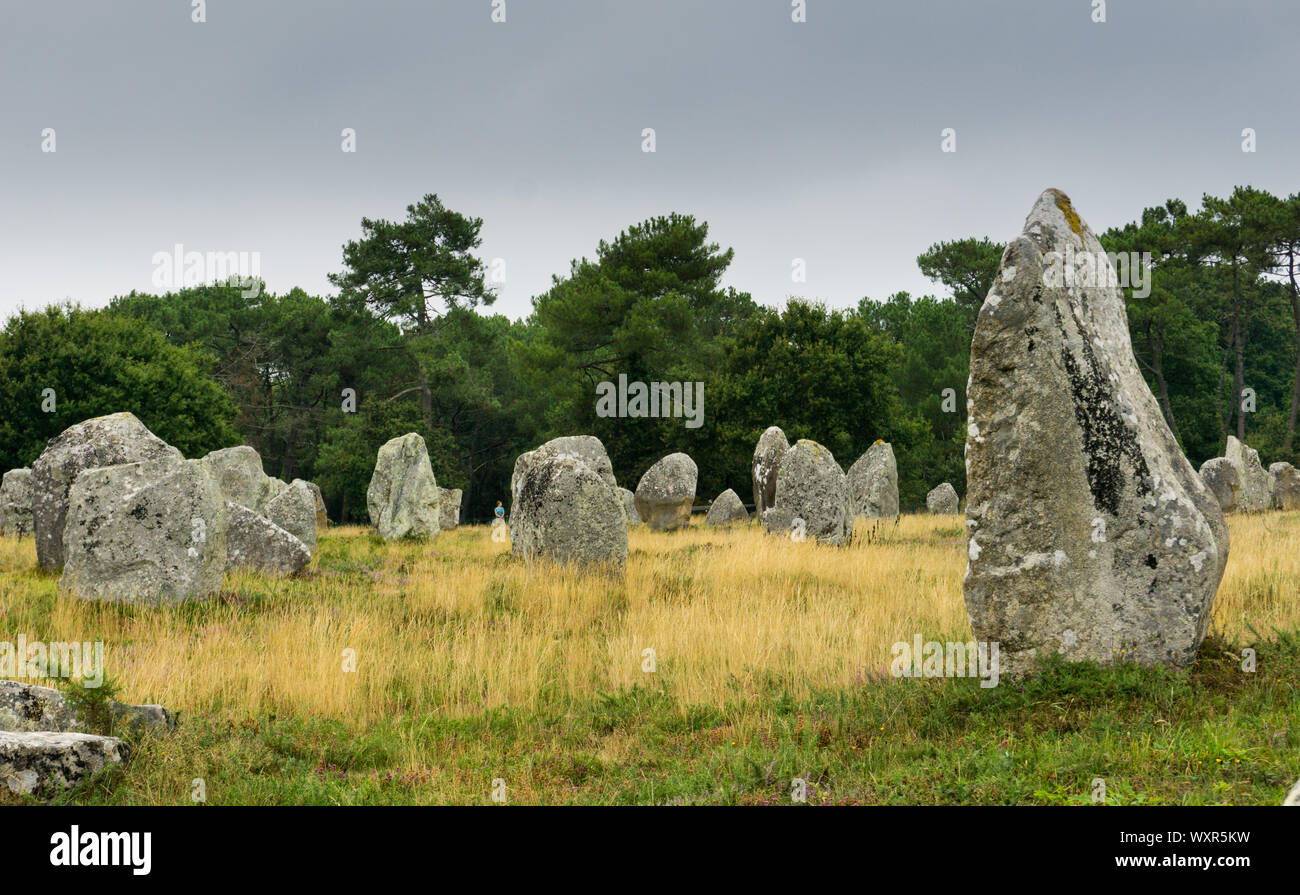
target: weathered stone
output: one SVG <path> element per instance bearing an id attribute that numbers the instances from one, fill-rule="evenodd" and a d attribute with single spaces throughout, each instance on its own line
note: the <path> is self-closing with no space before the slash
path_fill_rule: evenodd
<path id="1" fill-rule="evenodd" d="M 959 498 L 954 488 L 950 483 L 944 482 L 929 492 L 926 499 L 927 509 L 930 514 L 943 515 L 956 514 L 959 510 Z"/>
<path id="2" fill-rule="evenodd" d="M 1238 494 L 1238 509 L 1243 512 L 1255 512 L 1267 509 L 1271 506 L 1271 499 L 1268 474 L 1263 468 L 1257 451 L 1230 435 L 1228 436 L 1224 457 L 1237 472 L 1240 482 Z"/>
<path id="3" fill-rule="evenodd" d="M 615 489 L 585 463 L 573 457 L 550 456 L 529 465 L 518 490 L 518 497 L 512 509 L 511 536 L 513 554 L 530 559 L 536 557 L 588 566 L 603 565 L 622 569 L 628 553 L 628 522 L 622 503 Z"/>
<path id="4" fill-rule="evenodd" d="M 326 507 L 321 490 L 315 483 L 309 482 L 307 484 L 313 495 L 314 501 L 316 525 L 318 529 L 327 527 L 329 523 Z"/>
<path id="5" fill-rule="evenodd" d="M 265 574 L 286 575 L 295 574 L 305 568 L 310 561 L 313 552 L 301 540 L 266 517 L 246 507 L 227 502 L 229 521 L 227 533 L 227 569 L 249 568 Z"/>
<path id="6" fill-rule="evenodd" d="M 79 473 L 89 469 L 166 458 L 182 460 L 180 452 L 154 435 L 132 413 L 119 413 L 83 421 L 70 427 L 51 440 L 32 468 L 32 501 L 33 525 L 39 564 L 46 569 L 61 569 L 65 561 L 64 534 L 68 509 L 68 494 Z"/>
<path id="7" fill-rule="evenodd" d="M 80 473 L 67 496 L 66 525 L 63 540 L 66 561 L 59 589 L 78 598 L 151 605 L 172 604 L 210 595 L 220 588 L 226 563 L 228 512 L 216 479 L 204 463 L 167 457 L 150 461 L 89 469 Z"/>
<path id="8" fill-rule="evenodd" d="M 380 448 L 374 472 L 366 495 L 370 519 L 385 541 L 410 537 L 436 537 L 440 530 L 440 509 L 439 490 L 431 466 L 424 440 L 419 434 L 411 433 L 391 440 Z"/>
<path id="9" fill-rule="evenodd" d="M 896 461 L 890 444 L 878 439 L 850 468 L 848 477 L 855 513 L 868 518 L 893 518 L 899 516 L 898 475 Z"/>
<path id="10" fill-rule="evenodd" d="M 1300 781 L 1297 782 L 1288 793 L 1283 803 L 1283 806 L 1300 807 Z"/>
<path id="11" fill-rule="evenodd" d="M 0 731 L 0 784 L 16 794 L 31 795 L 39 799 L 49 799 L 64 789 L 74 787 L 110 765 L 120 764 L 129 758 L 129 748 L 121 739 L 80 733 L 22 732 Z"/>
<path id="12" fill-rule="evenodd" d="M 650 468 L 641 478 L 634 495 L 636 509 L 652 530 L 669 530 L 689 526 L 698 475 L 697 465 L 687 454 L 678 452 L 664 457 Z"/>
<path id="13" fill-rule="evenodd" d="M 32 510 L 32 472 L 30 468 L 20 468 L 7 471 L 0 482 L 0 533 L 15 536 L 29 535 L 33 533 Z"/>
<path id="14" fill-rule="evenodd" d="M 1115 285 L 1080 283 L 1073 263 L 1061 274 L 1059 260 L 1082 255 L 1109 269 L 1104 249 L 1061 192 L 1049 189 L 1033 206 L 1023 234 L 1005 248 L 997 277 L 979 313 L 971 351 L 967 459 L 968 568 L 963 589 L 974 635 L 978 641 L 1000 643 L 1000 673 L 1013 676 L 1030 671 L 1039 656 L 1056 653 L 1071 661 L 1190 664 L 1207 630 L 1213 599 L 1228 557 L 1228 532 L 1218 503 L 1183 455 L 1133 357 L 1123 296 Z"/>
<path id="15" fill-rule="evenodd" d="M 749 515 L 741 500 L 734 490 L 728 489 L 719 495 L 711 505 L 706 516 L 706 525 L 715 526 L 723 526 L 749 522 Z"/>
<path id="16" fill-rule="evenodd" d="M 766 531 L 771 534 L 789 536 L 793 534 L 795 540 L 813 538 L 820 542 L 842 545 L 850 542 L 854 526 L 854 507 L 847 478 L 831 452 L 816 441 L 801 439 L 784 454 L 777 475 L 776 503 L 772 511 L 765 511 L 761 519 Z"/>
<path id="17" fill-rule="evenodd" d="M 551 440 L 534 450 L 523 454 L 517 458 L 511 481 L 512 506 L 510 512 L 513 520 L 514 505 L 519 500 L 519 490 L 531 467 L 545 459 L 555 457 L 565 457 L 579 460 L 593 470 L 611 488 L 618 488 L 609 457 L 602 443 L 597 437 L 589 435 L 561 436 Z"/>
<path id="18" fill-rule="evenodd" d="M 263 508 L 258 511 L 276 525 L 294 536 L 310 551 L 314 551 L 316 544 L 316 515 L 315 496 L 308 482 L 296 478 L 278 494 L 270 499 Z"/>
<path id="19" fill-rule="evenodd" d="M 272 497 L 278 494 L 283 483 L 264 472 L 261 458 L 255 449 L 249 446 L 242 445 L 210 452 L 200 460 L 215 474 L 225 500 L 251 509 L 260 511 Z"/>
<path id="20" fill-rule="evenodd" d="M 1198 474 L 1220 507 L 1221 511 L 1226 514 L 1235 512 L 1238 508 L 1238 503 L 1241 480 L 1237 471 L 1226 458 L 1218 457 L 1205 461 Z"/>
<path id="21" fill-rule="evenodd" d="M 1283 462 L 1278 462 L 1270 465 L 1268 473 L 1270 480 L 1270 492 L 1272 496 L 1272 506 L 1276 509 L 1287 510 L 1300 509 L 1300 471 L 1289 463 Z"/>
<path id="22" fill-rule="evenodd" d="M 459 526 L 459 521 L 462 497 L 462 489 L 453 489 L 439 488 L 440 498 L 440 529 L 445 530 L 453 529 Z"/>
<path id="23" fill-rule="evenodd" d="M 63 694 L 55 689 L 14 681 L 0 681 L 0 731 L 31 732 L 87 732 L 87 722 L 78 716 Z M 109 700 L 106 707 L 115 730 L 133 729 L 139 731 L 148 730 L 169 731 L 175 728 L 176 721 L 173 713 L 158 705 L 131 705 Z"/>
<path id="24" fill-rule="evenodd" d="M 632 491 L 619 486 L 616 490 L 623 503 L 628 520 L 629 526 L 638 526 L 644 524 L 636 508 L 634 495 Z"/>
<path id="25" fill-rule="evenodd" d="M 782 458 L 790 446 L 783 430 L 775 425 L 765 430 L 758 440 L 751 463 L 751 476 L 755 509 L 755 515 L 761 519 L 764 511 L 774 505 L 777 481 L 777 474 Z"/>

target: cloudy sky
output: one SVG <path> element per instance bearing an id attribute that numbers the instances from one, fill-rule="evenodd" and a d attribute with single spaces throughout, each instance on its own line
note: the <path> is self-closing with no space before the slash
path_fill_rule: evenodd
<path id="1" fill-rule="evenodd" d="M 506 22 L 492 22 L 494 0 L 275 0 L 207 0 L 205 23 L 192 22 L 192 0 L 44 1 L 6 4 L 0 15 L 1 314 L 69 299 L 95 307 L 130 289 L 150 290 L 159 251 L 256 252 L 270 289 L 330 292 L 325 274 L 339 269 L 341 243 L 358 235 L 361 217 L 400 218 L 408 204 L 433 191 L 451 208 L 484 219 L 482 257 L 505 259 L 506 282 L 496 309 L 515 318 L 575 259 L 644 217 L 678 211 L 706 220 L 715 240 L 736 250 L 727 282 L 772 305 L 795 293 L 847 307 L 862 297 L 938 290 L 916 271 L 915 256 L 935 241 L 977 234 L 1004 240 L 1015 234 L 1040 190 L 1061 187 L 1096 231 L 1134 219 L 1145 206 L 1250 184 L 1284 195 L 1300 190 L 1300 125 L 1293 94 L 1300 5 L 1288 0 L 1110 0 L 1104 24 L 1092 22 L 1094 0 L 807 0 L 806 23 L 792 23 L 791 0 L 504 0 Z M 1242 129 L 1257 130 L 1258 152 L 1242 153 Z M 807 262 L 807 283 L 790 281 L 794 258 Z M 356 131 L 356 153 L 341 151 L 343 128 Z M 943 129 L 956 130 L 956 153 L 941 151 Z M 642 152 L 644 128 L 656 131 L 656 153 Z M 43 152 L 44 130 L 53 128 L 56 152 Z"/>

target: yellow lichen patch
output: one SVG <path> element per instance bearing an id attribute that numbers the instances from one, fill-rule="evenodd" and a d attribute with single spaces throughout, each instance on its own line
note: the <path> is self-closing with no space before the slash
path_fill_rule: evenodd
<path id="1" fill-rule="evenodd" d="M 1050 190 L 1054 197 L 1056 206 L 1061 210 L 1075 235 L 1079 237 L 1082 245 L 1084 241 L 1081 218 L 1074 209 L 1068 196 L 1059 190 Z"/>

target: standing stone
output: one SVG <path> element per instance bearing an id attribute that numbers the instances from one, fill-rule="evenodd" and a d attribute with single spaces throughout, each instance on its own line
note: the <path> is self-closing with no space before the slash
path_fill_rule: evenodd
<path id="1" fill-rule="evenodd" d="M 582 461 L 571 456 L 548 456 L 528 466 L 524 480 L 519 483 L 518 496 L 512 509 L 511 530 L 512 553 L 525 559 L 540 558 L 589 566 L 602 565 L 622 569 L 628 554 L 628 522 L 621 500 L 614 488 Z"/>
<path id="2" fill-rule="evenodd" d="M 379 449 L 376 465 L 367 493 L 367 502 L 370 520 L 378 529 L 383 540 L 390 541 L 408 537 L 436 537 L 440 530 L 440 510 L 439 491 L 431 466 L 424 439 L 415 432 L 390 440 Z"/>
<path id="3" fill-rule="evenodd" d="M 293 535 L 310 551 L 314 551 L 316 546 L 316 515 L 315 496 L 308 482 L 300 479 L 295 479 L 275 496 L 269 500 L 259 512 L 276 525 Z"/>
<path id="4" fill-rule="evenodd" d="M 634 495 L 635 505 L 640 517 L 645 520 L 652 530 L 669 530 L 689 526 L 698 475 L 697 465 L 687 454 L 678 452 L 666 456 L 655 464 L 642 476 Z"/>
<path id="5" fill-rule="evenodd" d="M 458 528 L 462 497 L 462 490 L 439 488 L 440 500 L 440 530 L 454 529 Z"/>
<path id="6" fill-rule="evenodd" d="M 81 733 L 33 732 L 0 731 L 0 784 L 15 794 L 30 795 L 40 799 L 49 799 L 65 789 L 74 787 L 108 766 L 124 763 L 130 755 L 129 747 L 120 739 Z"/>
<path id="7" fill-rule="evenodd" d="M 926 499 L 927 509 L 930 514 L 941 515 L 949 515 L 956 514 L 959 510 L 959 498 L 953 486 L 949 483 L 945 482 L 929 492 Z"/>
<path id="8" fill-rule="evenodd" d="M 66 561 L 58 589 L 78 598 L 130 604 L 169 605 L 207 596 L 220 589 L 227 558 L 228 511 L 220 489 L 209 468 L 200 462 L 166 458 L 81 471 L 68 494 L 63 546 Z"/>
<path id="9" fill-rule="evenodd" d="M 898 479 L 897 464 L 890 444 L 878 439 L 850 468 L 848 475 L 855 513 L 868 518 L 893 518 L 899 515 Z"/>
<path id="10" fill-rule="evenodd" d="M 302 570 L 310 562 L 312 551 L 301 540 L 266 517 L 246 507 L 227 502 L 229 518 L 227 537 L 227 569 L 249 568 L 265 574 L 280 575 L 292 575 Z"/>
<path id="11" fill-rule="evenodd" d="M 30 468 L 20 468 L 7 471 L 0 482 L 0 533 L 15 536 L 29 535 L 33 533 L 32 510 L 32 472 Z"/>
<path id="12" fill-rule="evenodd" d="M 259 453 L 250 446 L 242 445 L 210 452 L 200 460 L 215 474 L 224 497 L 228 501 L 259 511 L 281 490 L 284 483 L 266 474 Z"/>
<path id="13" fill-rule="evenodd" d="M 751 474 L 755 511 L 755 515 L 760 518 L 766 509 L 774 506 L 777 482 L 777 474 L 782 459 L 790 446 L 783 430 L 775 425 L 765 430 L 758 440 L 752 459 Z"/>
<path id="14" fill-rule="evenodd" d="M 79 473 L 84 470 L 163 458 L 182 460 L 180 452 L 153 434 L 132 413 L 119 413 L 90 419 L 73 425 L 51 440 L 32 468 L 32 501 L 33 523 L 39 565 L 48 570 L 61 569 L 65 563 L 64 532 L 68 507 L 68 493 Z"/>
<path id="15" fill-rule="evenodd" d="M 518 502 L 520 489 L 531 467 L 547 458 L 560 457 L 575 459 L 585 464 L 611 488 L 618 488 L 609 456 L 599 438 L 589 435 L 562 436 L 551 440 L 534 450 L 523 454 L 517 458 L 511 481 L 511 518 L 514 518 L 514 505 Z"/>
<path id="16" fill-rule="evenodd" d="M 320 488 L 314 483 L 308 482 L 307 485 L 312 492 L 314 501 L 316 524 L 318 528 L 322 528 L 327 527 L 329 523 L 326 506 L 323 500 L 323 496 Z"/>
<path id="17" fill-rule="evenodd" d="M 750 520 L 748 513 L 741 500 L 734 490 L 728 489 L 719 495 L 711 505 L 706 516 L 706 525 L 713 526 L 726 526 L 738 523 L 746 523 Z"/>
<path id="18" fill-rule="evenodd" d="M 1000 672 L 1012 676 L 1030 671 L 1039 655 L 1059 654 L 1068 660 L 1129 661 L 1185 666 L 1193 661 L 1210 619 L 1212 603 L 1228 557 L 1228 532 L 1219 505 L 1179 449 L 1133 357 L 1123 297 L 1117 286 L 1082 283 L 1061 273 L 1060 260 L 1084 255 L 1109 270 L 1103 248 L 1063 193 L 1048 189 L 1033 206 L 1022 235 L 1006 246 L 996 280 L 979 313 L 971 351 L 968 432 L 966 444 L 968 556 L 964 593 L 975 639 L 1000 644 Z"/>
<path id="19" fill-rule="evenodd" d="M 1255 512 L 1268 509 L 1271 504 L 1268 475 L 1263 468 L 1257 451 L 1230 435 L 1228 436 L 1224 457 L 1237 473 L 1240 483 L 1237 502 L 1239 510 L 1245 512 Z"/>
<path id="20" fill-rule="evenodd" d="M 1272 506 L 1276 509 L 1287 510 L 1300 509 L 1300 471 L 1289 463 L 1283 462 L 1276 462 L 1269 467 L 1269 475 L 1271 484 Z"/>
<path id="21" fill-rule="evenodd" d="M 623 503 L 628 520 L 629 526 L 638 526 L 644 524 L 636 508 L 634 496 L 633 492 L 625 488 L 619 487 L 616 490 Z"/>
<path id="22" fill-rule="evenodd" d="M 854 508 L 848 480 L 831 452 L 815 441 L 801 439 L 785 453 L 778 471 L 775 506 L 764 512 L 761 520 L 768 533 L 776 535 L 793 535 L 797 538 L 813 538 L 821 542 L 842 546 L 850 542 L 854 526 Z"/>
<path id="23" fill-rule="evenodd" d="M 1237 511 L 1241 480 L 1237 471 L 1225 457 L 1216 457 L 1204 462 L 1198 474 L 1219 505 L 1221 510 L 1225 515 Z"/>

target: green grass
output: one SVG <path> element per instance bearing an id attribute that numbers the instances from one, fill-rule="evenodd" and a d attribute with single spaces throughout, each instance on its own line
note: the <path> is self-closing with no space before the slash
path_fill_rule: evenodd
<path id="1" fill-rule="evenodd" d="M 1209 640 L 1189 671 L 1049 661 L 1039 677 L 982 690 L 974 680 L 879 679 L 797 700 L 777 690 L 723 708 L 679 706 L 667 694 L 639 687 L 577 701 L 552 715 L 498 708 L 472 718 L 394 717 L 357 734 L 338 722 L 264 716 L 237 724 L 187 716 L 176 734 L 138 739 L 129 771 L 115 771 L 56 801 L 75 804 L 190 804 L 194 778 L 202 778 L 210 804 L 489 804 L 494 778 L 505 780 L 507 803 L 792 805 L 792 779 L 807 779 L 807 804 L 1092 804 L 1092 780 L 1104 779 L 1108 804 L 1278 804 L 1300 771 L 1300 637 L 1289 635 L 1259 644 L 1257 672 L 1241 672 L 1238 648 Z M 413 767 L 400 765 L 398 755 L 419 756 Z"/>

